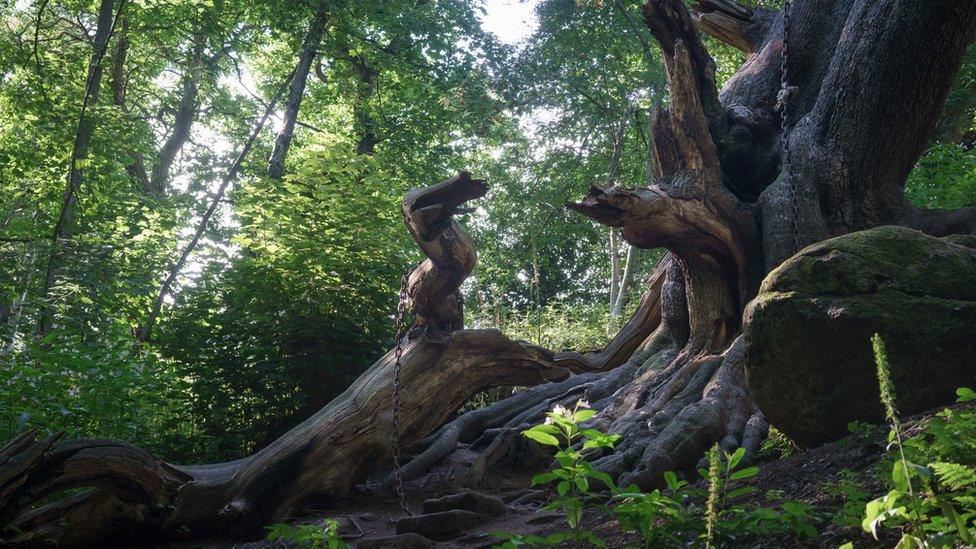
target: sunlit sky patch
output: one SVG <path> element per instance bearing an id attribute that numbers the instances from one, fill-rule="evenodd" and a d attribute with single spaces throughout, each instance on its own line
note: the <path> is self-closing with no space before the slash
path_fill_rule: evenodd
<path id="1" fill-rule="evenodd" d="M 485 14 L 480 17 L 483 29 L 493 33 L 503 42 L 511 44 L 516 43 L 528 37 L 539 26 L 535 13 L 536 0 L 485 0 L 484 4 Z"/>

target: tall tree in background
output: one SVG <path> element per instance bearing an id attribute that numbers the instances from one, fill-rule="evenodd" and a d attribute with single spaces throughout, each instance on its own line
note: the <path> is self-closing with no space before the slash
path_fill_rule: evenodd
<path id="1" fill-rule="evenodd" d="M 290 147 L 312 64 L 319 52 L 320 45 L 328 24 L 328 13 L 326 9 L 327 3 L 323 1 L 319 5 L 309 25 L 303 41 L 286 100 L 282 126 L 276 137 L 268 163 L 267 173 L 270 178 L 280 179 L 284 173 L 285 161 Z"/>
<path id="2" fill-rule="evenodd" d="M 118 17 L 115 12 L 116 0 L 101 0 L 97 17 L 97 24 L 91 46 L 92 50 L 79 111 L 77 126 L 68 167 L 67 181 L 60 210 L 53 231 L 51 245 L 41 291 L 42 300 L 50 299 L 51 288 L 62 269 L 62 264 L 64 260 L 62 246 L 73 237 L 78 194 L 84 183 L 84 177 L 94 125 L 89 116 L 89 106 L 97 103 L 100 96 L 102 75 L 104 71 L 102 63 L 108 48 L 108 43 Z M 37 329 L 40 334 L 45 335 L 54 321 L 55 310 L 52 305 L 46 305 L 41 314 Z M 121 10 L 125 0 L 119 0 Z"/>
<path id="3" fill-rule="evenodd" d="M 648 169 L 646 123 L 638 123 L 625 115 L 631 107 L 643 112 L 666 97 L 664 69 L 654 51 L 649 32 L 640 23 L 639 2 L 629 1 L 599 9 L 579 8 L 575 3 L 553 0 L 538 3 L 539 28 L 528 39 L 513 63 L 501 68 L 498 87 L 527 131 L 516 128 L 502 138 L 495 157 L 472 164 L 493 185 L 490 196 L 483 206 L 485 221 L 471 226 L 483 258 L 474 274 L 486 302 L 497 303 L 502 310 L 522 311 L 579 302 L 600 304 L 604 334 L 607 312 L 613 307 L 608 290 L 611 273 L 608 233 L 562 207 L 567 198 L 586 191 L 592 183 L 605 184 L 614 172 L 621 185 L 638 185 L 646 179 Z M 539 280 L 537 305 L 528 296 L 527 287 L 538 265 Z M 620 145 L 614 144 L 622 121 L 626 122 Z"/>

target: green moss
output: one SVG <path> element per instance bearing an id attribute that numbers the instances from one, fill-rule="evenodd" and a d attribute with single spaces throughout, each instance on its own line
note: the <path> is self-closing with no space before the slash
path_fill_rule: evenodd
<path id="1" fill-rule="evenodd" d="M 857 232 L 820 242 L 805 249 L 772 272 L 762 284 L 761 292 L 797 292 L 813 295 L 850 295 L 871 293 L 884 289 L 898 290 L 913 295 L 932 295 L 951 299 L 976 300 L 976 254 L 949 245 L 944 241 L 907 228 L 888 226 Z"/>
<path id="2" fill-rule="evenodd" d="M 769 421 L 802 445 L 811 445 L 845 436 L 849 421 L 882 421 L 883 417 L 877 391 L 870 336 L 879 332 L 888 344 L 894 382 L 906 415 L 953 401 L 954 388 L 968 383 L 976 372 L 970 357 L 976 356 L 976 260 L 968 250 L 908 229 L 885 227 L 829 240 L 807 248 L 768 276 L 759 295 L 748 305 L 743 325 L 747 343 L 745 366 L 750 389 Z"/>

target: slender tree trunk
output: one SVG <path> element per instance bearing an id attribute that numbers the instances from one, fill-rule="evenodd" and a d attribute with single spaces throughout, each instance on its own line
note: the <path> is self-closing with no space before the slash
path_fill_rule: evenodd
<path id="1" fill-rule="evenodd" d="M 192 127 L 199 111 L 199 88 L 203 71 L 202 67 L 204 51 L 206 43 L 203 35 L 198 34 L 194 38 L 194 46 L 188 63 L 181 79 L 179 100 L 174 118 L 167 138 L 162 145 L 152 166 L 147 193 L 155 197 L 164 197 L 168 185 L 171 168 L 178 155 L 190 138 Z"/>
<path id="2" fill-rule="evenodd" d="M 128 36 L 128 20 L 123 14 L 120 18 L 120 31 L 113 54 L 113 61 L 111 75 L 111 85 L 113 92 L 113 104 L 123 111 L 127 111 L 125 100 L 126 99 L 127 77 L 125 68 L 130 44 Z M 148 192 L 150 188 L 149 176 L 146 170 L 144 157 L 141 151 L 129 150 L 132 161 L 126 168 L 127 173 L 137 182 L 144 191 Z"/>
<path id="3" fill-rule="evenodd" d="M 285 162 L 291 143 L 304 94 L 309 73 L 328 24 L 327 17 L 327 3 L 323 1 L 319 6 L 310 24 L 301 49 L 286 103 L 282 128 L 278 134 L 268 163 L 267 172 L 268 176 L 279 180 L 284 174 Z"/>
<path id="4" fill-rule="evenodd" d="M 125 104 L 126 80 L 125 65 L 130 45 L 128 37 L 128 18 L 123 14 L 119 14 L 119 20 L 116 24 L 119 28 L 118 35 L 112 57 L 112 66 L 110 78 L 110 83 L 113 94 L 113 104 L 124 109 Z"/>
<path id="5" fill-rule="evenodd" d="M 609 228 L 609 249 L 611 266 L 609 307 L 610 313 L 608 327 L 608 334 L 617 329 L 614 312 L 622 291 L 622 271 L 620 259 L 620 252 L 619 231 L 613 227 Z M 634 111 L 634 107 L 628 107 L 625 111 L 618 124 L 613 139 L 613 147 L 608 166 L 608 180 L 611 185 L 620 185 L 621 167 L 621 160 L 623 153 L 623 141 L 631 115 Z"/>
<path id="6" fill-rule="evenodd" d="M 638 248 L 628 245 L 624 264 L 623 273 L 621 280 L 617 297 L 613 304 L 610 312 L 611 324 L 615 325 L 629 302 L 630 296 L 634 283 L 638 260 Z"/>
<path id="7" fill-rule="evenodd" d="M 108 46 L 108 42 L 115 25 L 115 0 L 101 0 L 97 20 L 96 29 L 92 45 L 92 54 L 88 69 L 76 132 L 69 164 L 69 173 L 60 211 L 52 236 L 52 242 L 41 292 L 42 301 L 47 302 L 41 313 L 37 331 L 43 335 L 51 328 L 55 313 L 54 305 L 50 302 L 52 286 L 63 269 L 65 257 L 63 247 L 73 237 L 77 203 L 77 193 L 84 183 L 85 170 L 90 144 L 94 129 L 92 122 L 86 114 L 89 106 L 97 103 L 100 93 L 103 68 L 102 62 Z M 119 14 L 126 0 L 119 0 Z"/>
<path id="8" fill-rule="evenodd" d="M 378 81 L 379 73 L 369 65 L 366 60 L 357 57 L 350 60 L 358 76 L 356 96 L 353 104 L 356 132 L 359 137 L 357 142 L 356 149 L 357 154 L 373 155 L 379 140 L 377 133 L 376 123 L 372 113 L 372 103 L 378 92 Z"/>
<path id="9" fill-rule="evenodd" d="M 204 35 L 196 34 L 193 39 L 193 48 L 180 81 L 180 93 L 173 122 L 162 145 L 157 153 L 150 172 L 147 172 L 145 156 L 141 151 L 135 150 L 128 151 L 133 162 L 125 169 L 138 182 L 145 193 L 156 198 L 161 198 L 165 195 L 171 168 L 177 157 L 190 138 L 191 130 L 199 111 L 199 88 L 202 77 L 203 56 L 206 43 Z M 127 20 L 120 15 L 121 30 L 113 55 L 111 86 L 113 91 L 113 103 L 125 112 L 126 73 L 125 66 L 129 46 Z"/>
<path id="10" fill-rule="evenodd" d="M 150 340 L 155 324 L 165 300 L 190 255 L 193 251 L 208 226 L 211 219 L 231 182 L 235 179 L 243 162 L 277 102 L 286 89 L 294 74 L 290 74 L 280 87 L 268 105 L 263 115 L 242 147 L 239 153 L 221 182 L 208 208 L 204 213 L 193 235 L 169 270 L 160 287 L 147 318 L 139 330 L 137 336 L 138 341 L 145 342 Z"/>
<path id="11" fill-rule="evenodd" d="M 609 251 L 611 268 L 609 289 L 610 293 L 609 305 L 612 310 L 617 300 L 620 290 L 621 271 L 620 262 L 620 246 L 617 228 L 609 228 Z M 613 329 L 612 316 L 611 314 L 611 322 L 610 329 Z"/>
<path id="12" fill-rule="evenodd" d="M 9 339 L 0 352 L 0 359 L 11 352 L 20 336 L 21 321 L 23 316 L 24 306 L 27 300 L 31 284 L 35 273 L 34 269 L 38 254 L 38 249 L 36 243 L 27 243 L 29 250 L 27 264 L 23 271 L 22 289 L 18 297 L 13 300 L 9 308 L 7 317 L 5 320 L 9 327 Z"/>

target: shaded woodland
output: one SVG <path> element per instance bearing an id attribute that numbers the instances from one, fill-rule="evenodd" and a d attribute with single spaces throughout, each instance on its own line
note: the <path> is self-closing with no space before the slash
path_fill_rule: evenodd
<path id="1" fill-rule="evenodd" d="M 498 545 L 757 546 L 843 541 L 907 547 L 965 546 L 976 533 L 976 422 L 967 403 L 976 379 L 976 4 L 971 0 L 560 1 L 533 2 L 536 27 L 521 41 L 505 42 L 482 25 L 493 3 L 97 1 L 4 4 L 0 56 L 0 434 L 0 537 L 13 544 L 74 546 L 260 539 L 268 527 L 293 543 L 317 543 L 303 534 L 371 546 L 492 545 L 479 526 L 492 517 L 529 517 L 546 501 L 570 530 L 504 522 Z M 788 472 L 804 456 L 828 455 L 866 472 L 837 439 L 855 440 L 892 475 L 844 490 L 837 469 L 815 469 L 842 495 L 841 511 L 756 469 Z M 396 532 L 365 531 L 355 520 L 289 530 L 287 524 L 325 509 L 351 516 L 364 497 L 403 504 Z M 755 475 L 759 486 L 800 500 L 723 506 L 754 491 L 729 488 Z M 885 457 L 878 433 L 888 423 L 898 452 Z"/>

